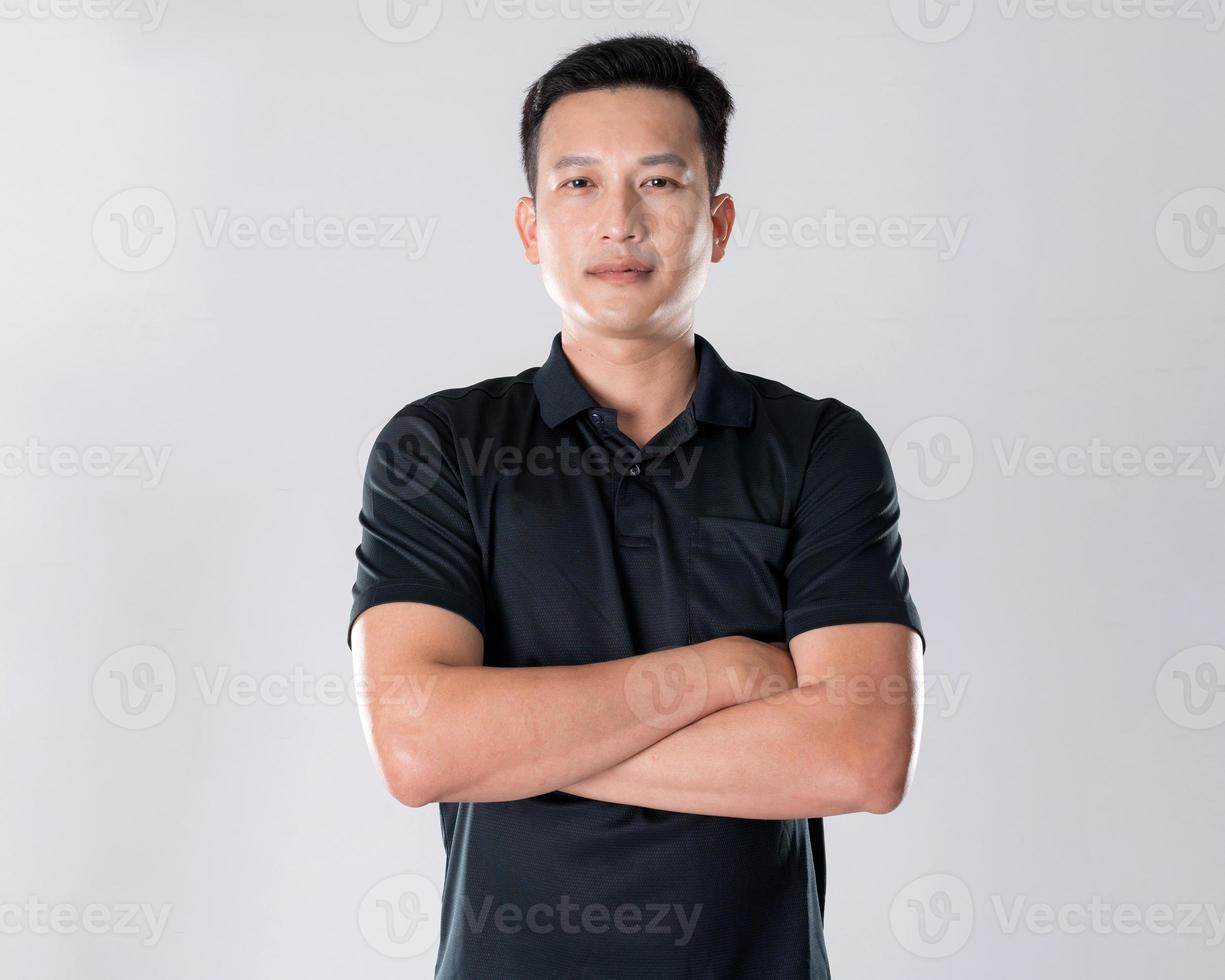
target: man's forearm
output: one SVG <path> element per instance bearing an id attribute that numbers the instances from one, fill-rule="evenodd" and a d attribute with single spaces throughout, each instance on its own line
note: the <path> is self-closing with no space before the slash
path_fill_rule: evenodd
<path id="1" fill-rule="evenodd" d="M 709 714 L 607 770 L 563 788 L 565 792 L 594 799 L 674 811 L 745 818 L 782 819 L 830 816 L 869 809 L 871 763 L 877 743 L 890 736 L 895 716 L 886 707 L 841 703 L 822 682 L 742 703 Z"/>
<path id="2" fill-rule="evenodd" d="M 416 708 L 396 715 L 396 771 L 405 774 L 403 796 L 406 802 L 464 801 L 483 802 L 519 799 L 555 790 L 624 761 L 668 735 L 751 694 L 756 679 L 745 676 L 743 655 L 716 641 L 606 662 L 573 666 L 507 668 L 437 664 L 423 677 L 414 678 L 410 688 L 423 691 Z"/>

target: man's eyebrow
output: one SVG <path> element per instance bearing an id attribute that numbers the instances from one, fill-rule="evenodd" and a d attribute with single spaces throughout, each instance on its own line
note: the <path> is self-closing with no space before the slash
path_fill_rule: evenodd
<path id="1" fill-rule="evenodd" d="M 638 163 L 643 166 L 672 165 L 684 170 L 689 168 L 687 160 L 681 155 L 670 152 L 665 152 L 646 156 L 639 159 Z M 567 155 L 558 159 L 551 169 L 555 171 L 576 166 L 593 166 L 602 163 L 601 159 L 593 156 L 583 155 Z"/>

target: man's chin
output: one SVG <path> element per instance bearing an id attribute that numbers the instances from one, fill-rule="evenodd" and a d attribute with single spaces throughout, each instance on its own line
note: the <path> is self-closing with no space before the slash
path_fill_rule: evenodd
<path id="1" fill-rule="evenodd" d="M 645 309 L 641 308 L 628 309 L 623 307 L 588 307 L 584 318 L 585 328 L 591 335 L 606 339 L 627 340 L 651 337 L 666 329 L 664 324 L 658 320 L 656 308 Z"/>

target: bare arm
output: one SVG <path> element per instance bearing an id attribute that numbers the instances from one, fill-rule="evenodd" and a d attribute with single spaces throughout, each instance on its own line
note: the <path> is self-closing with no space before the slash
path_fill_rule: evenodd
<path id="1" fill-rule="evenodd" d="M 795 671 L 785 650 L 741 637 L 727 638 L 605 662 L 573 666 L 499 668 L 483 666 L 482 634 L 464 618 L 443 608 L 416 602 L 391 602 L 364 611 L 352 629 L 355 672 L 365 692 L 360 707 L 367 740 L 391 793 L 408 805 L 457 800 L 479 802 L 518 799 L 552 791 L 610 768 L 706 715 L 759 695 L 771 675 L 793 687 Z"/>
<path id="2" fill-rule="evenodd" d="M 829 816 L 856 811 L 887 813 L 898 806 L 914 774 L 921 724 L 921 704 L 912 694 L 920 685 L 922 662 L 918 634 L 893 622 L 823 627 L 800 634 L 791 643 L 800 687 L 714 712 L 607 770 L 565 787 L 566 792 L 590 798 L 677 811 L 736 817 L 783 819 Z"/>

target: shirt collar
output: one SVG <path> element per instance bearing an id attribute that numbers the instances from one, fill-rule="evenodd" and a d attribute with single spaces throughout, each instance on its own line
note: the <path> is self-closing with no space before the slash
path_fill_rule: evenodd
<path id="1" fill-rule="evenodd" d="M 738 373 L 730 369 L 707 340 L 695 332 L 694 347 L 698 365 L 698 378 L 691 402 L 697 421 L 743 428 L 752 427 L 755 390 Z M 543 420 L 552 428 L 587 408 L 599 406 L 576 376 L 562 348 L 562 335 L 560 331 L 553 338 L 548 358 L 535 374 L 533 381 Z"/>

